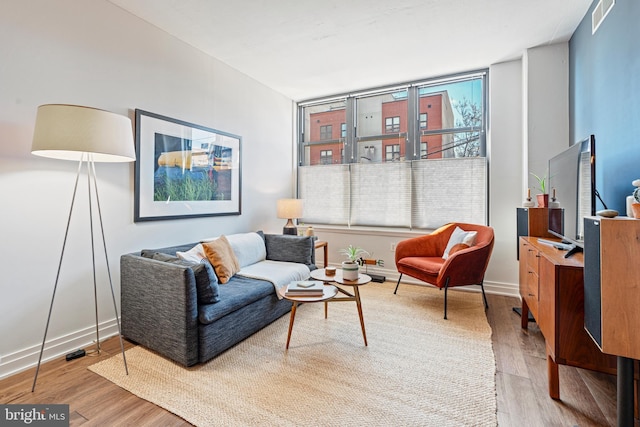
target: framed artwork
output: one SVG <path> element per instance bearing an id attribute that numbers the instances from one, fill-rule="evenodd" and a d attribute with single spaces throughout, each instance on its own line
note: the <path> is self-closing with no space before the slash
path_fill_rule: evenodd
<path id="1" fill-rule="evenodd" d="M 134 222 L 225 215 L 241 215 L 241 137 L 210 128 L 135 109 L 136 144 Z"/>

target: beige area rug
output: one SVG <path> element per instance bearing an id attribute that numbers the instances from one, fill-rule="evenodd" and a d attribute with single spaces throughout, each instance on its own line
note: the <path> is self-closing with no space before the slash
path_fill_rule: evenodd
<path id="1" fill-rule="evenodd" d="M 354 302 L 329 303 L 329 316 L 325 321 L 323 303 L 305 304 L 298 309 L 289 350 L 285 350 L 289 319 L 286 315 L 251 337 L 206 364 L 185 368 L 138 346 L 126 351 L 130 375 L 125 376 L 121 353 L 88 368 L 140 397 L 164 408 L 198 426 L 496 426 L 495 362 L 490 331 L 480 293 L 449 291 L 448 321 L 443 319 L 443 291 L 421 286 L 401 285 L 397 295 L 393 295 L 394 283 L 372 283 L 360 288 L 368 343 L 365 347 Z"/>

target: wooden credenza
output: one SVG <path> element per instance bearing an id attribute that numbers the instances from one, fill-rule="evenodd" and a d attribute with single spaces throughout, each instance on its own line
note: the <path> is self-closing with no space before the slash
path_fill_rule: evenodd
<path id="1" fill-rule="evenodd" d="M 636 367 L 640 358 L 640 277 L 635 270 L 640 258 L 640 220 L 623 217 L 611 218 L 588 217 L 584 219 L 585 233 L 585 327 L 596 344 L 603 352 L 617 356 L 617 398 L 618 426 L 634 425 L 634 404 L 636 417 L 638 413 L 638 397 L 640 397 L 640 382 L 636 381 L 636 398 L 634 402 L 634 378 L 640 370 Z M 636 420 L 635 425 L 640 425 L 640 421 Z"/>
<path id="2" fill-rule="evenodd" d="M 549 245 L 540 243 L 536 237 L 519 237 L 519 288 L 522 301 L 521 327 L 527 330 L 529 310 L 533 314 L 545 339 L 549 395 L 555 399 L 560 399 L 560 393 L 558 369 L 559 364 L 567 365 L 614 374 L 616 370 L 616 358 L 600 351 L 584 328 L 584 306 L 583 253 L 577 253 L 568 258 L 563 258 L 566 252 Z"/>

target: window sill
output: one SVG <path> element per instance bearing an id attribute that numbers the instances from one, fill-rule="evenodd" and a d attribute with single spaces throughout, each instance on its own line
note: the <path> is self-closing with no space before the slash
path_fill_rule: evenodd
<path id="1" fill-rule="evenodd" d="M 363 226 L 354 227 L 320 224 L 306 224 L 299 224 L 297 228 L 304 230 L 309 226 L 312 226 L 315 231 L 326 232 L 338 232 L 342 234 L 357 235 L 377 236 L 404 237 L 402 238 L 420 236 L 431 233 L 433 230 L 428 229 L 414 230 L 399 228 L 369 227 L 361 227 Z"/>

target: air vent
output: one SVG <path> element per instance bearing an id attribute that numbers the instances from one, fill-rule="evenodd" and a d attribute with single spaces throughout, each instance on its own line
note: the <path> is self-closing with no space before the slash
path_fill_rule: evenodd
<path id="1" fill-rule="evenodd" d="M 596 34 L 595 33 L 608 14 L 615 4 L 615 0 L 600 0 L 595 7 L 592 13 L 592 34 Z"/>

